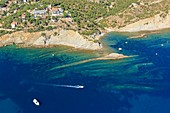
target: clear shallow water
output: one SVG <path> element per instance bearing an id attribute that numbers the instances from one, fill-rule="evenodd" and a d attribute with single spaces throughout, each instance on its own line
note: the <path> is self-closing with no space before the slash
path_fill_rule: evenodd
<path id="1" fill-rule="evenodd" d="M 0 113 L 170 113 L 170 75 L 169 77 L 170 70 L 170 33 L 166 33 L 150 35 L 146 38 L 138 39 L 130 39 L 126 36 L 109 32 L 103 40 L 104 44 L 108 47 L 108 51 L 122 53 L 126 55 L 136 55 L 135 57 L 119 60 L 89 60 L 100 56 L 101 52 L 80 51 L 69 48 L 60 47 L 39 49 L 23 48 L 18 48 L 14 46 L 5 47 L 0 49 Z M 56 84 L 67 85 L 82 85 L 86 87 L 83 89 L 79 89 L 59 87 L 55 86 Z M 41 104 L 39 107 L 35 106 L 32 102 L 32 98 L 37 98 Z M 123 51 L 118 51 L 118 48 L 123 48 Z M 53 86 L 48 84 L 55 84 Z"/>

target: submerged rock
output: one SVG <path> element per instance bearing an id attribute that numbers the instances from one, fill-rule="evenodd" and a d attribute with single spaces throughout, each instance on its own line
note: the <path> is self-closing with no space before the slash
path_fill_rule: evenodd
<path id="1" fill-rule="evenodd" d="M 24 112 L 20 109 L 22 108 L 18 108 L 20 107 L 9 98 L 6 99 L 2 100 L 0 100 L 0 111 L 3 113 L 22 113 Z"/>
<path id="2" fill-rule="evenodd" d="M 97 58 L 99 60 L 114 59 L 118 59 L 127 58 L 131 56 L 122 55 L 124 54 L 114 53 L 110 53 L 110 54 L 103 57 Z"/>

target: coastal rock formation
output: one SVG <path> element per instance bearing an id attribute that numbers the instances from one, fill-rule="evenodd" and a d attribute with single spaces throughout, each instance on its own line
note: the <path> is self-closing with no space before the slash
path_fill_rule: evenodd
<path id="1" fill-rule="evenodd" d="M 122 55 L 124 54 L 115 53 L 111 53 L 103 57 L 97 58 L 97 60 L 110 60 L 108 59 L 113 60 L 118 59 L 127 58 L 131 56 Z"/>
<path id="2" fill-rule="evenodd" d="M 122 54 L 116 53 L 112 53 L 108 54 L 108 55 L 96 58 L 93 58 L 81 61 L 72 63 L 70 64 L 63 65 L 51 68 L 49 71 L 56 70 L 54 69 L 59 69 L 68 67 L 78 65 L 89 62 L 99 60 L 119 60 L 120 59 L 132 57 L 133 56 L 127 56 Z"/>
<path id="3" fill-rule="evenodd" d="M 158 30 L 168 28 L 170 28 L 170 12 L 169 10 L 168 14 L 163 14 L 165 13 L 158 14 L 153 17 L 144 19 L 128 25 L 119 29 L 114 30 L 116 31 L 121 32 L 132 32 L 145 31 Z"/>
<path id="4" fill-rule="evenodd" d="M 81 35 L 77 32 L 70 30 L 60 30 L 60 31 L 56 29 L 57 30 L 49 31 L 39 32 L 29 33 L 21 31 L 22 32 L 17 32 L 10 34 L 5 35 L 0 38 L 0 46 L 2 46 L 14 44 L 19 44 L 25 47 L 33 46 L 38 47 L 42 47 L 58 45 L 62 45 L 74 47 L 80 49 L 94 50 L 101 49 L 102 47 L 102 45 L 98 42 L 93 41 L 95 40 L 91 40 L 88 38 L 86 38 Z"/>
<path id="5" fill-rule="evenodd" d="M 46 45 L 64 45 L 73 47 L 77 48 L 84 49 L 96 50 L 101 48 L 101 45 L 100 47 L 99 43 L 96 42 L 96 43 L 92 41 L 90 41 L 87 39 L 86 39 L 77 32 L 75 32 L 71 30 L 61 30 L 60 33 L 60 35 L 51 35 L 49 38 L 48 36 L 46 40 L 45 37 L 42 37 L 42 36 L 36 40 L 33 44 L 34 45 L 43 45 L 44 43 L 44 41 L 46 41 L 45 44 Z"/>

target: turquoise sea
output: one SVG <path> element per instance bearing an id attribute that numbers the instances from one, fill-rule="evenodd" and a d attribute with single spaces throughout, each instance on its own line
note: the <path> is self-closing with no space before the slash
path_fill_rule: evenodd
<path id="1" fill-rule="evenodd" d="M 158 34 L 153 34 L 149 35 L 144 38 L 134 39 L 128 37 L 128 36 L 116 33 L 108 33 L 102 40 L 105 49 L 100 51 L 84 51 L 66 47 L 59 46 L 51 48 L 20 48 L 14 45 L 0 48 L 0 113 L 170 113 L 170 32 L 165 32 Z M 105 52 L 109 53 L 114 52 L 120 53 L 125 55 L 134 56 L 129 58 L 117 60 L 90 60 L 102 56 Z M 36 106 L 33 102 L 33 99 L 37 99 L 40 103 L 40 106 Z M 76 88 L 77 85 L 81 85 L 85 88 Z M 123 48 L 119 52 L 118 48 Z"/>

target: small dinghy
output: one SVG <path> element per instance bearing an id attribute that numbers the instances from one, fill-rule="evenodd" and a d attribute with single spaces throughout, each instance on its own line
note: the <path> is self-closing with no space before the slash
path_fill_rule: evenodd
<path id="1" fill-rule="evenodd" d="M 40 102 L 36 99 L 33 99 L 33 103 L 37 106 L 40 106 Z"/>

